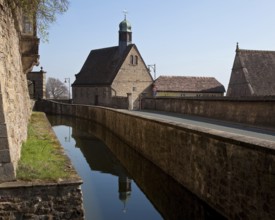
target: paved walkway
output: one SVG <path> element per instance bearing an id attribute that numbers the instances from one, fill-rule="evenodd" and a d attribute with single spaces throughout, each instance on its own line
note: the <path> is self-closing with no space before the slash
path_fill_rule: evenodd
<path id="1" fill-rule="evenodd" d="M 275 142 L 275 127 L 273 131 L 265 129 L 234 123 L 218 120 L 207 118 L 197 116 L 187 115 L 177 113 L 165 112 L 146 110 L 140 111 L 131 111 L 131 113 L 141 116 L 145 116 L 156 119 L 161 119 L 168 122 L 175 122 L 189 125 L 193 125 L 216 130 L 228 132 L 228 133 L 239 134 L 260 139 L 267 140 Z"/>

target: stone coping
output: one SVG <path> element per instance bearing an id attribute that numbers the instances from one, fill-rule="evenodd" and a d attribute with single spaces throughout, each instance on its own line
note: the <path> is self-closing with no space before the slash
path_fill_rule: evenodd
<path id="1" fill-rule="evenodd" d="M 79 178 L 75 178 L 77 179 L 61 180 L 56 182 L 38 181 L 31 181 L 33 182 L 25 181 L 21 181 L 5 182 L 0 184 L 0 190 L 2 189 L 17 188 L 36 187 L 42 187 L 53 186 L 57 186 L 76 185 L 80 185 L 84 182 Z"/>
<path id="2" fill-rule="evenodd" d="M 150 116 L 144 115 L 145 116 L 138 115 L 133 112 L 125 110 L 119 110 L 111 109 L 114 111 L 120 112 L 120 113 L 134 116 L 139 118 L 143 118 L 162 124 L 169 124 L 170 126 L 180 128 L 189 132 L 196 133 L 201 135 L 205 134 L 209 137 L 211 137 L 218 140 L 225 140 L 229 143 L 233 143 L 232 144 L 236 143 L 241 146 L 250 148 L 256 150 L 267 151 L 270 153 L 275 154 L 275 143 L 274 141 L 266 140 L 254 137 L 249 137 L 244 135 L 231 133 L 230 132 L 222 131 L 216 129 L 200 127 L 201 126 L 191 125 L 187 124 L 178 122 L 172 122 L 166 119 L 155 118 Z"/>
<path id="3" fill-rule="evenodd" d="M 244 135 L 227 132 L 209 128 L 204 128 L 200 126 L 184 124 L 185 123 L 174 122 L 164 119 L 155 118 L 145 115 L 141 116 L 133 113 L 135 112 L 123 109 L 117 109 L 101 106 L 86 105 L 76 104 L 67 104 L 54 101 L 49 101 L 57 104 L 66 105 L 76 106 L 91 107 L 100 109 L 104 109 L 110 111 L 117 112 L 128 115 L 133 116 L 144 119 L 153 121 L 162 124 L 169 124 L 170 126 L 179 128 L 185 130 L 189 132 L 195 133 L 213 138 L 219 140 L 225 140 L 229 143 L 235 144 L 252 149 L 270 153 L 275 155 L 275 142 L 254 137 L 249 137 Z M 249 127 L 253 127 L 254 126 L 245 125 Z M 70 116 L 78 117 L 74 115 Z M 232 123 L 235 124 L 237 123 Z"/>

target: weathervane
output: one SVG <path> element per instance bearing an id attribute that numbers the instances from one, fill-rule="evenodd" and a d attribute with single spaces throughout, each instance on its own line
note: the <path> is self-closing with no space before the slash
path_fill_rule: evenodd
<path id="1" fill-rule="evenodd" d="M 127 17 L 128 11 L 127 10 L 123 10 L 125 21 L 126 19 L 126 15 Z"/>

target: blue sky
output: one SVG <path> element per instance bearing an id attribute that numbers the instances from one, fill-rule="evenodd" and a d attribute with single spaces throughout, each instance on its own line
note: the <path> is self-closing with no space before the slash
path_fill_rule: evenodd
<path id="1" fill-rule="evenodd" d="M 40 43 L 40 64 L 47 73 L 47 77 L 55 77 L 64 82 L 64 78 L 70 77 L 71 83 L 75 80 L 75 76 L 80 70 L 91 50 L 105 47 L 116 46 L 118 42 L 118 25 L 124 19 L 123 10 L 128 10 L 127 20 L 132 24 L 133 41 L 137 46 L 146 64 L 157 64 L 157 75 L 208 76 L 213 76 L 227 88 L 235 55 L 236 41 L 241 49 L 266 50 L 275 50 L 275 0 L 173 0 L 169 1 L 159 0 L 70 0 L 70 8 L 66 13 L 58 17 L 57 22 L 51 25 L 49 32 L 49 43 Z M 34 70 L 39 70 L 38 66 Z"/>

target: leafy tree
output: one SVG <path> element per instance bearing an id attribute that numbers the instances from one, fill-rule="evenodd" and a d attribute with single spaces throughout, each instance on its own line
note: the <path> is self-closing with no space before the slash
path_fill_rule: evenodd
<path id="1" fill-rule="evenodd" d="M 37 29 L 39 34 L 43 40 L 47 40 L 48 39 L 48 35 L 47 28 L 48 30 L 50 24 L 56 21 L 56 18 L 57 14 L 62 14 L 68 10 L 69 4 L 69 0 L 7 0 L 10 5 L 11 5 L 13 9 L 17 6 L 21 8 L 22 8 L 24 14 L 29 16 L 31 20 L 35 18 L 36 19 Z"/>
<path id="2" fill-rule="evenodd" d="M 46 98 L 56 99 L 69 98 L 69 95 L 67 86 L 62 82 L 58 79 L 50 77 L 47 79 L 46 86 Z"/>

